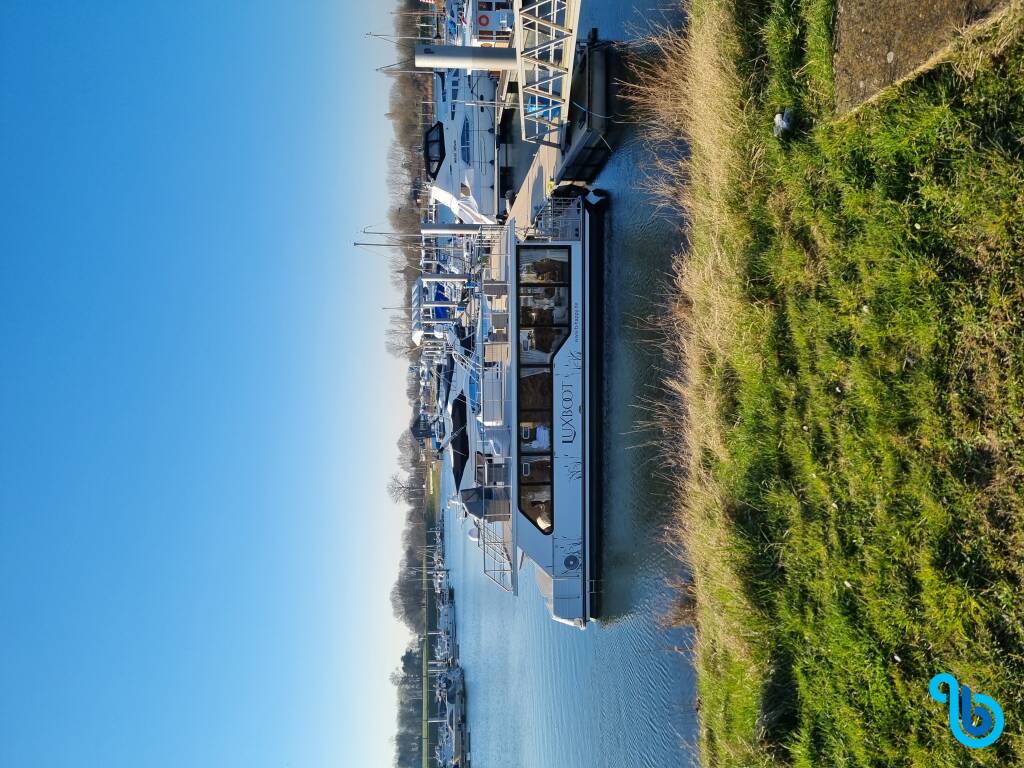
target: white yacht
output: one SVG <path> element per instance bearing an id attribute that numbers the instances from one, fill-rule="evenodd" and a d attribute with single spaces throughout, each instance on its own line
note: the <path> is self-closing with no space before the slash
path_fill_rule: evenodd
<path id="1" fill-rule="evenodd" d="M 496 215 L 498 198 L 496 181 L 497 159 L 495 102 L 498 83 L 490 73 L 453 69 L 435 70 L 434 77 L 435 102 L 434 109 L 436 121 L 424 135 L 425 172 L 430 182 L 429 205 L 439 204 L 448 209 L 453 217 L 465 222 L 484 225 L 493 223 Z"/>

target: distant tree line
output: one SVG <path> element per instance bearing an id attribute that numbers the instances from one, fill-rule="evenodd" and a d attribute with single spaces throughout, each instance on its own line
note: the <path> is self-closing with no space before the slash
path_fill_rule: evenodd
<path id="1" fill-rule="evenodd" d="M 433 97 L 432 77 L 399 71 L 392 74 L 388 114 L 395 136 L 388 155 L 387 187 L 389 194 L 388 224 L 393 233 L 417 233 L 424 214 L 423 134 L 433 110 L 425 106 Z M 422 584 L 422 555 L 428 527 L 425 506 L 425 488 L 430 465 L 421 445 L 407 429 L 397 440 L 398 466 L 386 488 L 393 501 L 406 507 L 399 575 L 390 595 L 394 614 L 419 638 L 423 635 L 426 598 Z M 401 291 L 402 306 L 392 311 L 386 331 L 387 351 L 410 362 L 406 388 L 410 419 L 420 411 L 419 350 L 411 343 L 411 310 L 408 305 L 413 285 L 420 272 L 420 245 L 417 238 L 392 238 L 397 247 L 388 249 L 392 283 Z M 409 645 L 390 681 L 396 686 L 398 702 L 395 759 L 396 768 L 419 768 L 422 764 L 422 640 L 416 639 Z M 394 21 L 396 61 L 405 65 L 395 68 L 412 70 L 415 41 L 410 39 L 423 32 L 415 15 L 403 15 L 432 8 L 419 0 L 397 0 Z"/>
<path id="2" fill-rule="evenodd" d="M 395 764 L 401 768 L 419 768 L 422 764 L 422 654 L 420 642 L 414 641 L 401 657 L 399 667 L 392 673 L 391 681 L 396 687 L 398 698 L 397 729 L 395 739 L 396 755 Z"/>

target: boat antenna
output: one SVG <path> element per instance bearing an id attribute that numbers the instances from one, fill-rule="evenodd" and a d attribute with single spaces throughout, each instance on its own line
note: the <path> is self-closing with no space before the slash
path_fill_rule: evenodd
<path id="1" fill-rule="evenodd" d="M 396 43 L 401 40 L 414 40 L 422 42 L 434 42 L 439 39 L 437 36 L 431 37 L 422 35 L 414 36 L 405 36 L 366 32 L 366 37 L 382 40 L 393 43 Z"/>
<path id="2" fill-rule="evenodd" d="M 425 74 L 434 75 L 434 70 L 416 69 L 413 60 L 406 60 L 377 68 L 376 71 L 382 73 L 390 75 L 399 74 L 408 74 L 421 75 Z"/>

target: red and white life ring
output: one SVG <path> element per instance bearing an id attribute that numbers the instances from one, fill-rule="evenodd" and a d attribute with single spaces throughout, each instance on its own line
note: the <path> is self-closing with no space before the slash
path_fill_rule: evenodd
<path id="1" fill-rule="evenodd" d="M 486 15 L 482 14 L 478 16 L 478 26 L 482 28 L 489 26 L 490 22 L 490 18 Z"/>

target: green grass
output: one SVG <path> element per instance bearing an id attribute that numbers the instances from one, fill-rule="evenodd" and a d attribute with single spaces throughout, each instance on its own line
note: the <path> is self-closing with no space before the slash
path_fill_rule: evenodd
<path id="1" fill-rule="evenodd" d="M 442 463 L 439 461 L 431 461 L 426 479 L 427 486 L 424 503 L 424 511 L 430 524 L 436 524 L 440 514 L 440 488 Z"/>
<path id="2" fill-rule="evenodd" d="M 428 635 L 424 634 L 422 641 L 422 737 L 422 749 L 421 758 L 422 768 L 428 768 L 435 764 L 431 746 L 430 704 L 432 700 L 430 687 L 429 664 L 431 657 L 431 648 Z M 435 524 L 440 515 L 440 482 L 441 462 L 436 461 L 431 463 L 427 476 L 427 491 L 424 503 L 424 512 L 431 524 Z M 436 622 L 431 620 L 431 616 L 436 616 L 436 600 L 428 579 L 428 571 L 425 551 L 431 543 L 429 527 L 425 530 L 424 543 L 424 552 L 421 570 L 421 587 L 424 600 L 423 627 L 428 632 Z"/>
<path id="3" fill-rule="evenodd" d="M 831 0 L 694 0 L 688 41 L 662 41 L 661 74 L 685 71 L 649 88 L 675 107 L 646 103 L 690 140 L 692 156 L 679 161 L 676 193 L 689 210 L 691 249 L 679 257 L 675 336 L 666 343 L 685 370 L 668 385 L 677 396 L 668 415 L 668 445 L 689 447 L 680 465 L 680 534 L 693 567 L 704 765 L 895 766 L 1024 765 L 1024 370 L 1024 53 L 1018 16 L 1010 16 L 993 36 L 967 45 L 947 62 L 842 120 L 832 114 Z M 992 749 L 968 751 L 951 739 L 941 706 L 928 699 L 928 680 L 944 670 L 999 700 L 1007 714 L 1005 734 Z M 787 104 L 797 110 L 798 130 L 786 140 L 771 137 L 771 116 Z M 714 75 L 727 84 L 701 101 L 686 86 Z"/>

